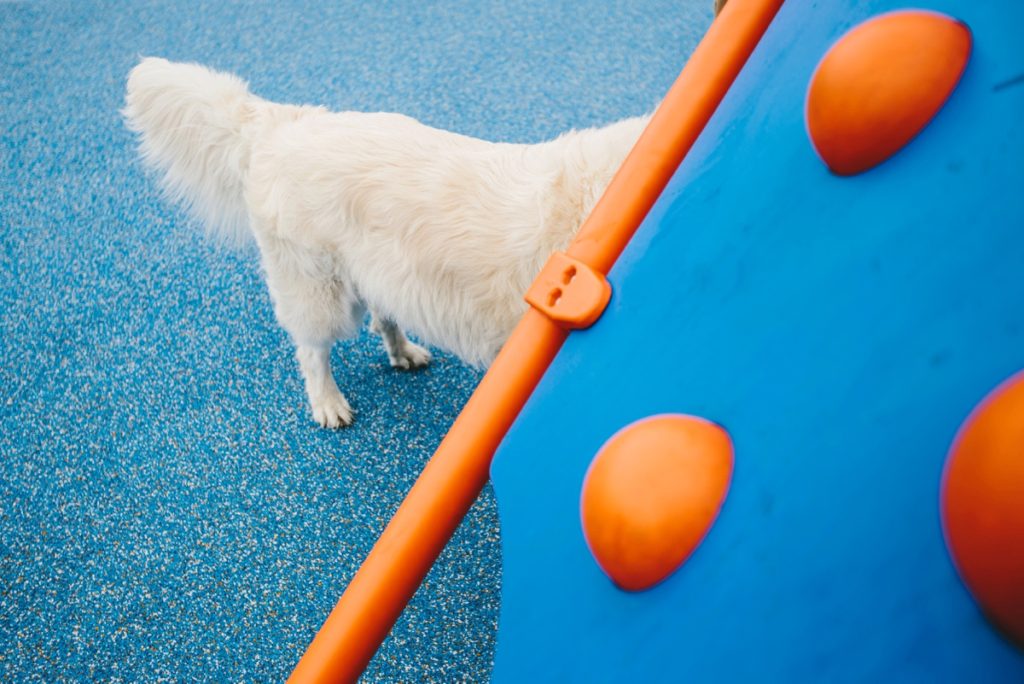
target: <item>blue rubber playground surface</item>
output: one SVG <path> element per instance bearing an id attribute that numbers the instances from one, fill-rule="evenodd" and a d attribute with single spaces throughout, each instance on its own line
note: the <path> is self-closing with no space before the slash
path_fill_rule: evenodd
<path id="1" fill-rule="evenodd" d="M 180 211 L 164 203 L 136 160 L 134 142 L 119 118 L 125 76 L 141 54 L 198 62 L 243 75 L 264 98 L 344 109 L 399 111 L 445 129 L 501 141 L 540 141 L 570 128 L 601 124 L 652 110 L 712 19 L 709 0 L 620 3 L 472 0 L 445 2 L 66 2 L 0 2 L 0 609 L 0 681 L 281 681 L 287 676 L 481 376 L 443 353 L 422 373 L 396 373 L 369 334 L 337 346 L 335 374 L 358 414 L 354 427 L 340 431 L 319 430 L 310 420 L 289 341 L 275 322 L 253 253 L 211 245 Z M 492 492 L 487 489 L 367 671 L 367 681 L 482 681 L 492 668 L 501 579 L 498 523 Z"/>

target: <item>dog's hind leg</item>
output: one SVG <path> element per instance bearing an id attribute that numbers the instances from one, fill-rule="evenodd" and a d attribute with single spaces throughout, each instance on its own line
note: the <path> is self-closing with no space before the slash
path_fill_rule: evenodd
<path id="1" fill-rule="evenodd" d="M 431 359 L 431 355 L 428 350 L 410 341 L 399 327 L 394 323 L 373 313 L 370 330 L 380 335 L 392 367 L 403 369 L 413 369 L 427 365 Z"/>
<path id="2" fill-rule="evenodd" d="M 336 428 L 348 425 L 352 422 L 352 409 L 335 382 L 331 367 L 331 349 L 335 341 L 354 336 L 360 329 L 366 310 L 350 285 L 328 256 L 313 254 L 294 245 L 269 237 L 264 233 L 259 238 L 266 278 L 277 319 L 290 335 L 296 346 L 296 355 L 305 384 L 305 388 L 314 420 L 323 427 Z"/>
<path id="3" fill-rule="evenodd" d="M 304 380 L 307 394 L 314 420 L 323 427 L 338 428 L 351 424 L 353 415 L 351 407 L 334 380 L 330 362 L 331 344 L 321 345 L 312 345 L 298 344 L 296 354 Z"/>

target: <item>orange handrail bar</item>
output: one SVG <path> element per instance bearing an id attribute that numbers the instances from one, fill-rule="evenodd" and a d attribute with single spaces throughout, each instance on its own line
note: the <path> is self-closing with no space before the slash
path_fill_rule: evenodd
<path id="1" fill-rule="evenodd" d="M 485 485 L 494 452 L 567 337 L 567 331 L 532 307 L 527 311 L 308 648 L 288 680 L 291 684 L 356 681 Z M 771 22 L 784 0 L 730 0 L 702 40 L 566 253 L 602 274 L 608 272 L 705 126 Z"/>

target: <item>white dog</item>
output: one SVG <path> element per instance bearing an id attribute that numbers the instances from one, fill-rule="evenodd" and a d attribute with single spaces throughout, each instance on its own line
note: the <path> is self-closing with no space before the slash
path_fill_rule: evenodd
<path id="1" fill-rule="evenodd" d="M 147 58 L 129 73 L 124 114 L 130 128 L 139 134 L 143 160 L 160 171 L 169 196 L 187 205 L 214 233 L 233 238 L 254 235 L 277 317 L 294 341 L 314 420 L 324 427 L 349 425 L 353 412 L 331 375 L 330 352 L 335 341 L 358 333 L 368 308 L 393 367 L 414 368 L 428 364 L 430 352 L 406 339 L 404 329 L 478 367 L 490 363 L 527 307 L 522 297 L 553 251 L 566 248 L 646 125 L 647 117 L 628 119 L 604 128 L 571 132 L 543 144 L 497 144 L 431 128 L 403 115 L 380 113 L 334 113 L 320 107 L 274 104 L 251 94 L 243 80 L 196 65 Z"/>

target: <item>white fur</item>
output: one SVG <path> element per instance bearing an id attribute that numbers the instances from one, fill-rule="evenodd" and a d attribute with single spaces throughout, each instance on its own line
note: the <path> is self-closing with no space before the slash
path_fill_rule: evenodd
<path id="1" fill-rule="evenodd" d="M 523 295 L 553 250 L 565 249 L 647 123 L 646 117 L 628 119 L 604 128 L 570 132 L 550 142 L 533 145 L 492 143 L 428 127 L 406 116 L 384 113 L 334 113 L 320 107 L 274 104 L 252 95 L 241 79 L 197 66 L 148 57 L 129 74 L 124 114 L 130 128 L 139 134 L 142 159 L 161 172 L 170 197 L 185 204 L 215 233 L 233 239 L 254 235 L 278 319 L 293 338 L 315 421 L 334 428 L 351 422 L 351 409 L 334 381 L 329 362 L 332 343 L 357 333 L 369 308 L 393 367 L 416 368 L 429 362 L 429 352 L 405 338 L 404 329 L 478 367 L 490 363 L 525 310 Z"/>

